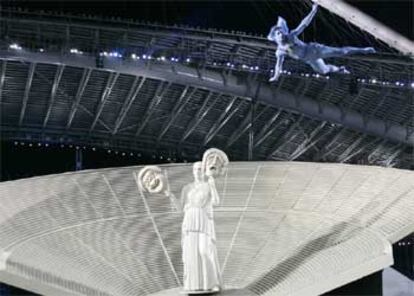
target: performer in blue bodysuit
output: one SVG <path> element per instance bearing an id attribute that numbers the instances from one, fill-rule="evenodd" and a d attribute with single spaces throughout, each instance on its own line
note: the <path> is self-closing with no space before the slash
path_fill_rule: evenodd
<path id="1" fill-rule="evenodd" d="M 371 47 L 360 48 L 358 47 L 332 47 L 317 43 L 306 43 L 297 38 L 311 22 L 316 13 L 318 8 L 317 4 L 314 4 L 310 13 L 304 18 L 296 29 L 290 31 L 287 25 L 286 20 L 279 16 L 278 20 L 276 25 L 272 27 L 267 37 L 267 39 L 276 43 L 277 45 L 276 55 L 277 61 L 275 66 L 273 75 L 268 81 L 277 81 L 283 69 L 283 63 L 286 56 L 302 61 L 308 64 L 318 73 L 325 74 L 334 72 L 349 73 L 349 71 L 343 66 L 337 66 L 325 63 L 323 58 L 338 57 L 354 54 L 361 54 L 374 53 L 375 49 Z"/>

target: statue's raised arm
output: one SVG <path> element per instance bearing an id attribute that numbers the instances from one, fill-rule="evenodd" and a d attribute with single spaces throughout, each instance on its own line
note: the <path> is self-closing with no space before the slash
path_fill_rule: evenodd
<path id="1" fill-rule="evenodd" d="M 136 177 L 139 186 L 142 191 L 151 194 L 163 194 L 170 199 L 171 206 L 177 211 L 182 212 L 182 205 L 180 202 L 170 190 L 168 179 L 165 173 L 159 167 L 155 166 L 146 166 L 140 170 Z"/>

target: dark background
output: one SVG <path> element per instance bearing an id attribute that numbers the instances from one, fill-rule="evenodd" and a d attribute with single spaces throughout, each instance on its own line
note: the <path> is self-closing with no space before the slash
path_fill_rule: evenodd
<path id="1" fill-rule="evenodd" d="M 73 1 L 36 1 L 22 0 L 16 1 L 2 0 L 3 7 L 23 7 L 34 10 L 57 11 L 76 14 L 89 14 L 105 16 L 116 16 L 166 24 L 184 24 L 206 28 L 217 28 L 242 31 L 252 33 L 265 34 L 276 21 L 278 14 L 286 18 L 290 27 L 296 26 L 309 10 L 311 4 L 311 0 L 265 0 L 221 1 L 215 0 L 211 1 L 178 1 L 166 0 L 144 1 L 140 0 L 130 1 L 83 1 L 77 0 Z M 376 0 L 347 0 L 347 2 L 407 37 L 413 40 L 413 0 Z M 308 29 L 310 35 L 324 39 L 325 32 L 332 22 L 322 22 L 318 19 Z M 331 13 L 321 7 L 319 14 L 325 18 L 331 17 Z M 335 15 L 334 20 L 339 18 Z"/>

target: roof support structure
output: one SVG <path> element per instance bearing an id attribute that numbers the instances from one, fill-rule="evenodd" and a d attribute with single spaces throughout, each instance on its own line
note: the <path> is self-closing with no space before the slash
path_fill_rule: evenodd
<path id="1" fill-rule="evenodd" d="M 53 104 L 56 96 L 58 87 L 65 67 L 64 65 L 58 65 L 57 68 L 54 79 L 48 106 L 47 110 L 43 123 L 43 129 L 45 128 L 48 122 L 52 109 Z"/>
<path id="2" fill-rule="evenodd" d="M 233 144 L 246 132 L 250 129 L 252 125 L 251 116 L 248 115 L 252 112 L 249 109 L 244 119 L 237 129 L 233 132 L 226 144 L 227 148 L 231 146 Z M 262 109 L 260 113 L 255 116 L 254 121 L 258 120 L 258 119 L 271 107 L 267 106 Z"/>
<path id="3" fill-rule="evenodd" d="M 381 149 L 383 149 L 385 144 L 387 141 L 388 140 L 384 139 L 368 154 L 367 158 L 369 162 L 373 162 L 376 160 L 372 158 L 375 156 L 374 155 L 378 153 Z"/>
<path id="4" fill-rule="evenodd" d="M 278 110 L 267 122 L 262 128 L 258 134 L 257 137 L 257 139 L 254 144 L 254 148 L 256 148 L 258 146 L 265 140 L 280 126 L 281 122 L 277 124 L 272 128 L 271 127 L 276 120 L 278 119 L 281 114 L 282 110 Z"/>
<path id="5" fill-rule="evenodd" d="M 2 68 L 0 76 L 0 103 L 2 100 L 2 92 L 4 84 L 5 79 L 5 75 L 7 64 L 7 60 L 3 60 L 2 64 Z"/>
<path id="6" fill-rule="evenodd" d="M 111 73 L 109 77 L 108 78 L 106 86 L 103 92 L 100 100 L 99 100 L 94 119 L 89 130 L 89 133 L 91 133 L 95 127 L 102 112 L 106 102 L 118 78 L 120 74 L 117 72 L 115 73 Z"/>
<path id="7" fill-rule="evenodd" d="M 137 131 L 135 133 L 135 138 L 137 138 L 144 129 L 145 127 L 152 115 L 158 105 L 162 100 L 170 85 L 170 83 L 167 83 L 163 81 L 161 81 L 158 85 L 158 86 L 153 97 L 148 104 L 142 119 L 139 124 L 138 127 Z"/>
<path id="8" fill-rule="evenodd" d="M 320 136 L 315 139 L 315 138 L 319 133 L 325 126 L 327 122 L 323 120 L 309 135 L 295 150 L 289 157 L 288 160 L 292 161 L 300 156 L 304 153 L 314 145 L 316 144 L 321 137 L 326 135 L 326 133 L 323 133 L 319 135 Z"/>
<path id="9" fill-rule="evenodd" d="M 267 159 L 269 159 L 285 145 L 285 144 L 290 142 L 293 138 L 297 136 L 297 130 L 296 130 L 300 125 L 305 116 L 301 115 L 300 118 L 293 123 L 291 125 L 285 134 L 280 138 L 279 138 L 273 146 L 274 148 L 271 153 L 267 156 Z"/>
<path id="10" fill-rule="evenodd" d="M 350 145 L 338 156 L 338 162 L 344 162 L 345 160 L 349 155 L 360 143 L 364 141 L 367 136 L 366 135 L 362 135 L 359 137 Z"/>
<path id="11" fill-rule="evenodd" d="M 342 164 L 343 163 L 346 162 L 354 157 L 359 154 L 366 150 L 366 148 L 372 145 L 381 141 L 382 140 L 377 138 L 373 140 L 368 142 L 364 145 L 362 145 L 355 151 L 349 154 L 345 157 L 341 159 Z"/>
<path id="12" fill-rule="evenodd" d="M 89 80 L 92 70 L 91 68 L 88 68 L 84 70 L 76 95 L 69 114 L 68 121 L 66 125 L 66 129 L 69 129 L 71 126 L 76 112 L 83 94 Z"/>
<path id="13" fill-rule="evenodd" d="M 34 74 L 36 65 L 36 63 L 30 63 L 28 74 L 28 76 L 26 82 L 25 90 L 23 98 L 21 110 L 19 118 L 19 126 L 21 126 L 22 125 L 25 114 L 26 109 L 28 100 L 29 98 L 29 94 L 31 86 L 33 79 Z"/>
<path id="14" fill-rule="evenodd" d="M 113 128 L 112 135 L 115 135 L 118 131 L 129 110 L 132 105 L 145 82 L 146 80 L 145 78 L 141 78 L 140 82 L 138 84 L 139 78 L 140 77 L 136 77 L 130 90 L 124 102 L 120 112 L 116 120 L 114 130 Z"/>
<path id="15" fill-rule="evenodd" d="M 189 86 L 185 87 L 177 101 L 176 101 L 173 109 L 170 113 L 168 119 L 166 123 L 163 127 L 160 133 L 157 138 L 157 143 L 159 143 L 162 138 L 177 118 L 180 113 L 184 108 L 196 90 L 196 88 L 192 89 L 192 91 L 188 92 L 189 90 Z"/>
<path id="16" fill-rule="evenodd" d="M 332 148 L 331 148 L 343 134 L 345 131 L 346 133 L 346 128 L 342 128 L 341 130 L 337 132 L 337 134 L 328 142 L 330 143 L 325 144 L 322 150 L 320 151 L 318 160 L 324 159 L 324 158 L 334 150 L 338 147 L 336 146 Z"/>
<path id="17" fill-rule="evenodd" d="M 226 108 L 213 125 L 209 131 L 206 135 L 203 141 L 203 146 L 205 146 L 208 142 L 212 140 L 212 139 L 228 121 L 235 113 L 240 108 L 241 104 L 240 100 L 239 103 L 232 111 L 233 104 L 234 105 L 237 100 L 237 97 L 233 97 L 229 103 Z"/>
<path id="18" fill-rule="evenodd" d="M 401 144 L 398 144 L 393 153 L 385 160 L 384 164 L 386 167 L 390 167 L 394 166 L 393 162 L 397 156 L 403 152 L 405 148 L 404 146 L 403 148 Z"/>
<path id="19" fill-rule="evenodd" d="M 195 116 L 187 127 L 181 139 L 180 138 L 180 143 L 184 142 L 191 134 L 201 122 L 213 107 L 221 96 L 215 94 L 211 92 L 210 91 L 204 100 L 203 104 L 196 114 Z M 211 99 L 212 96 L 215 96 L 213 102 L 208 105 L 208 103 Z"/>
<path id="20" fill-rule="evenodd" d="M 293 94 L 282 89 L 276 90 L 271 84 L 262 84 L 257 94 L 257 102 L 297 113 L 303 114 L 307 117 L 327 122 L 339 124 L 350 129 L 364 133 L 388 139 L 394 142 L 400 142 L 414 147 L 414 136 L 404 126 L 394 123 L 387 123 L 379 118 L 369 117 L 354 110 L 346 107 L 316 100 L 305 95 L 299 99 Z M 105 64 L 106 68 L 120 73 L 146 77 L 194 87 L 208 89 L 214 92 L 235 96 L 249 100 L 254 97 L 258 82 L 253 80 L 248 83 L 242 83 L 237 75 L 229 74 L 224 77 L 217 72 L 205 69 L 199 73 L 193 68 L 183 65 L 173 64 L 175 65 L 152 63 L 151 67 L 137 66 L 137 64 L 144 65 L 143 61 L 137 61 L 133 63 L 113 61 L 109 59 Z M 25 60 L 40 63 L 63 63 L 68 66 L 83 67 L 95 67 L 95 58 L 84 55 L 79 57 L 75 60 L 65 56 L 50 53 L 46 54 L 1 51 L 4 59 Z"/>

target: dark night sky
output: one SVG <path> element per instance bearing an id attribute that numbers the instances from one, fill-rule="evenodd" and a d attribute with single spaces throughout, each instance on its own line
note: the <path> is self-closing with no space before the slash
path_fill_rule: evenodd
<path id="1" fill-rule="evenodd" d="M 170 0 L 142 1 L 61 1 L 37 1 L 21 0 L 17 1 L 3 0 L 4 6 L 10 5 L 24 7 L 36 10 L 40 9 L 67 12 L 111 16 L 118 16 L 169 24 L 185 24 L 207 28 L 220 28 L 255 33 L 266 34 L 270 25 L 274 23 L 279 14 L 285 17 L 293 28 L 307 12 L 306 5 L 309 5 L 310 1 L 298 0 L 284 1 L 266 0 L 220 1 L 174 1 Z M 348 0 L 348 2 L 397 31 L 413 39 L 413 0 L 407 0 Z M 329 21 L 322 24 L 316 23 L 318 31 L 323 30 L 323 26 L 329 26 Z M 323 10 L 322 15 L 329 17 L 329 12 Z"/>

